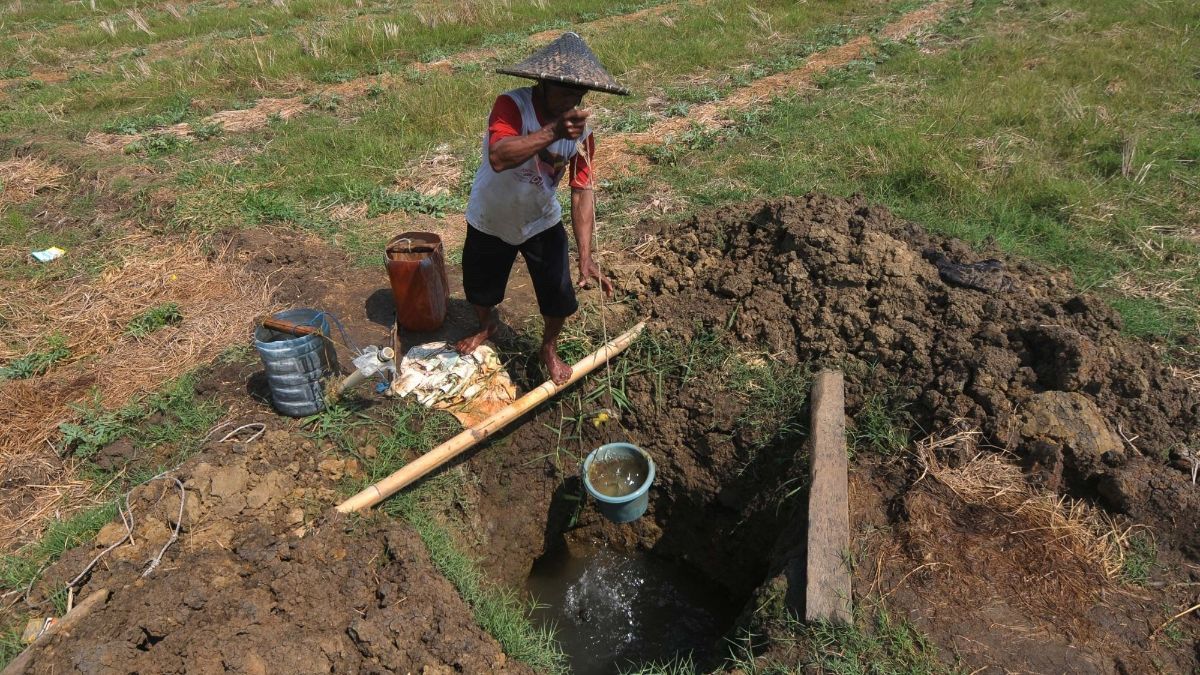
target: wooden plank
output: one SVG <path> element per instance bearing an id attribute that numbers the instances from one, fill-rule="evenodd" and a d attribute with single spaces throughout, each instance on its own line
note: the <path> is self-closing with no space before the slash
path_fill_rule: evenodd
<path id="1" fill-rule="evenodd" d="M 843 374 L 837 370 L 826 370 L 818 374 L 810 396 L 812 452 L 810 474 L 811 482 L 808 513 L 805 621 L 831 621 L 848 623 L 852 621 L 851 604 L 851 574 L 847 558 L 850 548 L 847 450 L 846 446 Z"/>

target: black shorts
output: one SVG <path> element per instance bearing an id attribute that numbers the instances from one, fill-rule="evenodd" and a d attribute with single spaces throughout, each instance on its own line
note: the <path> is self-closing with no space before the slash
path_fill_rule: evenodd
<path id="1" fill-rule="evenodd" d="M 518 245 L 511 245 L 499 238 L 480 231 L 469 225 L 463 252 L 463 282 L 466 299 L 473 305 L 491 307 L 499 305 L 504 298 L 508 279 L 518 251 L 522 254 L 529 270 L 541 314 L 553 318 L 564 318 L 575 313 L 578 307 L 569 267 L 568 239 L 564 226 L 561 222 Z"/>

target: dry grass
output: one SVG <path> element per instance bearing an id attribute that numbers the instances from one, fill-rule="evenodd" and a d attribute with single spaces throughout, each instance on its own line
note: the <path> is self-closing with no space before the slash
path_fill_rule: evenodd
<path id="1" fill-rule="evenodd" d="M 195 242 L 169 243 L 141 238 L 120 242 L 128 251 L 122 261 L 93 282 L 64 288 L 62 282 L 34 284 L 7 290 L 0 299 L 0 314 L 6 318 L 3 352 L 10 356 L 34 349 L 55 333 L 65 337 L 71 356 L 40 377 L 0 383 L 0 482 L 9 487 L 0 506 L 0 551 L 36 538 L 41 530 L 38 515 L 53 509 L 68 509 L 83 489 L 51 446 L 59 424 L 79 417 L 72 406 L 94 402 L 113 410 L 212 359 L 228 346 L 245 341 L 254 318 L 270 309 L 269 289 L 235 265 L 208 258 Z M 139 339 L 126 334 L 125 327 L 136 314 L 170 301 L 177 304 L 183 316 L 182 323 L 165 327 Z"/>
<path id="2" fill-rule="evenodd" d="M 598 158 L 609 165 L 644 170 L 648 163 L 644 155 L 634 151 L 635 146 L 661 144 L 664 138 L 685 131 L 696 124 L 709 130 L 731 125 L 731 115 L 773 98 L 812 88 L 815 76 L 867 56 L 874 50 L 876 43 L 871 37 L 864 36 L 813 55 L 799 68 L 762 78 L 736 91 L 729 98 L 692 107 L 687 116 L 661 120 L 646 132 L 611 135 L 597 150 Z M 225 132 L 237 132 L 263 128 L 272 118 L 287 119 L 308 109 L 303 96 L 261 100 L 253 108 L 218 112 L 204 119 L 205 124 L 220 123 Z M 501 11 L 507 3 L 496 0 L 448 0 L 418 5 L 413 11 L 428 25 L 476 21 L 482 13 Z M 932 26 L 960 0 L 942 0 L 902 16 L 881 30 L 886 39 L 899 40 L 915 35 Z M 347 82 L 321 88 L 319 93 L 351 100 L 363 96 L 374 87 L 386 85 L 392 78 L 386 75 L 355 78 Z M 451 71 L 455 65 L 482 61 L 499 54 L 495 47 L 464 51 L 452 58 L 426 64 L 412 64 L 417 70 Z M 148 134 L 128 135 L 90 132 L 85 139 L 89 145 L 117 152 Z M 654 17 L 664 18 L 675 5 L 661 5 L 632 13 L 600 19 L 590 24 L 599 28 Z M 193 125 L 182 123 L 149 134 L 167 133 L 183 137 L 193 134 Z M 321 51 L 320 39 L 305 37 L 300 45 L 306 53 Z M 562 31 L 547 31 L 530 36 L 534 44 L 550 41 Z"/>
<path id="3" fill-rule="evenodd" d="M 470 24 L 483 22 L 490 16 L 509 11 L 510 3 L 514 0 L 422 0 L 413 4 L 412 11 L 422 24 L 431 28 L 446 24 Z M 532 4 L 544 6 L 547 0 L 528 0 Z"/>
<path id="4" fill-rule="evenodd" d="M 33 198 L 38 192 L 58 189 L 68 174 L 66 171 L 48 162 L 32 157 L 18 157 L 0 163 L 0 212 L 4 211 L 8 206 L 25 202 Z"/>
<path id="5" fill-rule="evenodd" d="M 266 127 L 273 119 L 286 120 L 310 108 L 299 96 L 287 98 L 263 98 L 258 100 L 252 108 L 220 111 L 204 118 L 201 123 L 206 126 L 219 125 L 223 132 L 242 132 Z M 151 135 L 170 134 L 181 137 L 191 136 L 194 132 L 193 124 L 184 122 L 142 134 L 129 135 L 98 132 L 89 132 L 84 141 L 91 146 L 114 152 L 120 151 L 129 145 Z"/>
<path id="6" fill-rule="evenodd" d="M 230 110 L 218 112 L 204 119 L 204 124 L 220 124 L 225 132 L 238 132 L 265 127 L 273 117 L 285 120 L 305 110 L 308 106 L 297 98 L 285 98 L 281 99 L 265 98 L 258 100 L 252 108 L 241 110 Z"/>
<path id="7" fill-rule="evenodd" d="M 459 155 L 454 152 L 449 144 L 443 144 L 428 153 L 415 163 L 403 169 L 397 177 L 395 183 L 399 189 L 415 191 L 426 196 L 436 196 L 450 193 L 460 184 L 463 174 L 463 163 Z"/>
<path id="8" fill-rule="evenodd" d="M 976 430 L 961 430 L 941 438 L 928 438 L 918 444 L 915 454 L 923 470 L 922 479 L 931 478 L 947 488 L 965 505 L 985 508 L 1002 514 L 1014 523 L 1013 534 L 1035 534 L 1045 545 L 1044 555 L 1048 561 L 1065 556 L 1100 570 L 1107 579 L 1116 579 L 1123 568 L 1127 543 L 1131 528 L 1120 526 L 1104 512 L 1083 502 L 1041 491 L 1029 484 L 1020 468 L 1006 454 L 988 449 L 979 451 L 967 462 L 953 469 L 937 459 L 939 449 L 965 445 L 974 450 L 980 434 Z"/>
<path id="9" fill-rule="evenodd" d="M 586 23 L 586 30 L 593 32 L 607 30 L 646 19 L 661 17 L 678 8 L 681 3 L 666 3 L 645 8 L 624 14 L 617 14 Z M 530 35 L 529 40 L 532 44 L 537 45 L 547 44 L 562 35 L 564 31 L 552 29 Z M 708 0 L 694 0 L 689 4 L 699 7 L 706 5 Z"/>

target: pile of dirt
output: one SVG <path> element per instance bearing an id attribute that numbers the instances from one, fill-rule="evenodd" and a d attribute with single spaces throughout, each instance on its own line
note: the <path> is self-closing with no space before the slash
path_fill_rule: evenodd
<path id="1" fill-rule="evenodd" d="M 657 231 L 658 252 L 619 280 L 649 314 L 660 342 L 707 343 L 714 334 L 733 340 L 734 349 L 787 365 L 836 365 L 847 371 L 847 414 L 859 415 L 869 400 L 887 399 L 888 409 L 912 420 L 914 437 L 974 427 L 982 432 L 978 443 L 940 447 L 938 461 L 949 467 L 967 466 L 976 452 L 1012 451 L 1020 460 L 1031 488 L 1078 497 L 1152 527 L 1165 557 L 1173 547 L 1197 559 L 1199 492 L 1191 486 L 1185 447 L 1196 447 L 1200 397 L 1171 375 L 1148 345 L 1123 337 L 1120 318 L 1099 299 L 1077 293 L 1067 275 L 1009 259 L 965 268 L 982 256 L 963 242 L 937 237 L 862 201 L 816 195 L 711 212 Z M 631 405 L 617 422 L 595 427 L 585 421 L 604 404 L 591 385 L 576 399 L 567 396 L 468 461 L 479 481 L 462 494 L 468 542 L 490 576 L 515 586 L 523 581 L 535 559 L 567 541 L 646 551 L 692 568 L 747 605 L 739 629 L 766 635 L 752 615 L 782 599 L 798 601 L 785 570 L 802 556 L 807 465 L 803 435 L 789 433 L 766 444 L 745 423 L 749 397 L 731 389 L 725 372 L 692 372 L 686 378 L 633 369 L 620 383 Z M 1069 566 L 1047 575 L 1045 550 L 1057 533 L 1021 532 L 1024 520 L 961 500 L 925 479 L 911 457 L 883 460 L 864 448 L 856 457 L 852 489 L 853 525 L 863 534 L 857 588 L 865 595 L 889 594 L 894 609 L 911 617 L 947 653 L 959 653 L 970 663 L 1053 669 L 1072 653 L 1104 670 L 1124 663 L 1136 670 L 1172 652 L 1149 636 L 1164 606 L 1179 606 L 1186 583 L 1138 599 L 1104 592 L 1112 583 L 1102 566 Z M 659 471 L 647 516 L 629 525 L 613 526 L 580 503 L 579 461 L 589 449 L 614 439 L 636 443 L 654 456 Z M 1071 586 L 1048 598 L 1036 592 L 1070 576 Z M 949 284 L 939 274 L 938 261 L 959 281 L 990 290 Z M 994 628 L 1001 620 L 1026 632 L 1016 638 Z M 807 411 L 793 411 L 792 426 L 805 426 Z M 968 617 L 962 608 L 978 602 L 987 610 Z M 1029 649 L 1031 635 L 1046 646 Z M 971 565 L 976 556 L 995 565 Z M 1102 596 L 1104 610 L 1091 611 Z"/>
<path id="2" fill-rule="evenodd" d="M 212 443 L 199 459 L 177 473 L 187 491 L 180 536 L 149 576 L 142 573 L 168 540 L 179 518 L 179 490 L 172 479 L 158 480 L 135 490 L 129 501 L 135 524 L 133 541 L 116 546 L 81 583 L 81 598 L 101 587 L 112 591 L 111 599 L 68 637 L 58 636 L 37 653 L 30 672 L 427 672 L 529 672 L 521 663 L 509 662 L 495 641 L 478 627 L 470 610 L 445 578 L 436 572 L 419 537 L 411 528 L 383 517 L 363 521 L 327 520 L 316 523 L 313 517 L 336 499 L 335 484 L 361 471 L 356 461 L 323 456 L 313 441 L 287 430 L 276 430 L 251 443 Z M 33 600 L 67 584 L 99 553 L 125 536 L 120 520 L 105 527 L 92 545 L 75 548 L 46 572 Z"/>
<path id="3" fill-rule="evenodd" d="M 1200 492 L 1190 484 L 1191 450 L 1200 449 L 1200 394 L 1170 372 L 1150 345 L 1124 337 L 1120 317 L 1099 298 L 1079 293 L 1066 277 L 1018 260 L 992 267 L 1002 280 L 993 292 L 946 283 L 932 261 L 942 257 L 968 265 L 981 256 L 963 242 L 935 236 L 863 200 L 812 195 L 702 215 L 681 227 L 637 278 L 640 295 L 659 325 L 682 338 L 727 327 L 747 346 L 765 345 L 772 357 L 787 362 L 841 365 L 852 371 L 846 401 L 852 416 L 872 393 L 893 392 L 892 407 L 906 411 L 921 431 L 933 435 L 960 419 L 982 430 L 987 444 L 1014 451 L 1047 487 L 1077 496 L 1097 498 L 1106 508 L 1155 527 L 1160 539 L 1180 546 L 1191 558 L 1200 560 L 1200 521 L 1190 516 L 1200 508 Z"/>

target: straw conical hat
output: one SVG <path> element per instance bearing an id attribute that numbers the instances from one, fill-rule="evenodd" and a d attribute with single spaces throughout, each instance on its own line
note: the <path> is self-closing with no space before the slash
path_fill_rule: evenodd
<path id="1" fill-rule="evenodd" d="M 514 66 L 497 69 L 499 73 L 534 79 L 561 83 L 619 95 L 628 95 L 629 91 L 618 83 L 604 68 L 594 54 L 579 35 L 573 32 L 567 32 L 545 47 Z"/>

